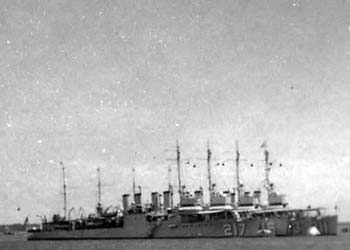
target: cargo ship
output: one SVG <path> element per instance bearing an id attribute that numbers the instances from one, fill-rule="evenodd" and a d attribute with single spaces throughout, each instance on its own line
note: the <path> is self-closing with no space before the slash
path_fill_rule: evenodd
<path id="1" fill-rule="evenodd" d="M 27 231 L 27 240 L 72 240 L 95 239 L 140 239 L 163 238 L 193 238 L 246 237 L 285 236 L 310 235 L 337 235 L 337 215 L 323 215 L 320 208 L 294 209 L 288 208 L 283 196 L 276 193 L 272 184 L 269 180 L 269 153 L 264 147 L 265 159 L 265 176 L 268 203 L 264 205 L 260 200 L 260 190 L 254 191 L 253 195 L 244 191 L 239 179 L 239 169 L 240 155 L 237 143 L 236 148 L 236 188 L 231 191 L 217 192 L 211 180 L 211 151 L 208 144 L 207 155 L 207 160 L 209 195 L 209 203 L 204 203 L 203 189 L 201 187 L 193 193 L 188 192 L 181 183 L 180 148 L 177 142 L 176 151 L 176 156 L 178 179 L 179 204 L 175 206 L 173 200 L 173 188 L 169 180 L 168 189 L 161 194 L 154 191 L 151 195 L 151 204 L 142 204 L 142 197 L 141 186 L 137 192 L 136 190 L 134 169 L 133 188 L 133 203 L 129 194 L 123 194 L 123 209 L 110 207 L 103 209 L 101 202 L 101 182 L 98 168 L 98 202 L 96 208 L 96 213 L 76 219 L 71 219 L 67 216 L 66 199 L 65 168 L 61 161 L 63 174 L 64 208 L 64 216 L 54 215 L 51 221 L 44 220 L 40 228 L 32 228 Z"/>

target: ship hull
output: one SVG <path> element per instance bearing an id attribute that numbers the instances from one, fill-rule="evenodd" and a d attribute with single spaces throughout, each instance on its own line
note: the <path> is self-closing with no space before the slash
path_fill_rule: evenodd
<path id="1" fill-rule="evenodd" d="M 246 219 L 239 221 L 232 219 L 221 219 L 209 221 L 203 221 L 188 223 L 181 222 L 176 216 L 167 220 L 153 221 L 147 221 L 144 215 L 139 215 L 130 215 L 125 218 L 125 223 L 123 227 L 84 229 L 75 230 L 71 228 L 68 230 L 53 230 L 28 233 L 27 240 L 66 240 L 107 239 L 141 239 L 164 238 L 212 238 L 255 237 L 278 236 L 301 236 L 310 235 L 309 231 L 311 227 L 316 227 L 321 235 L 337 235 L 337 216 L 310 217 L 300 218 L 296 220 L 292 220 L 283 218 L 264 218 Z"/>
<path id="2" fill-rule="evenodd" d="M 164 222 L 157 227 L 154 231 L 153 237 L 156 238 L 210 238 L 233 237 L 256 237 L 265 236 L 264 232 L 260 231 L 261 225 L 266 222 L 262 220 L 246 220 L 238 222 L 234 220 L 219 220 L 217 221 L 208 222 L 186 223 L 180 223 Z M 273 233 L 271 230 L 271 234 Z"/>
<path id="3" fill-rule="evenodd" d="M 266 222 L 263 220 L 248 220 L 239 222 L 232 220 L 224 220 L 220 221 L 191 223 L 175 223 L 169 221 L 135 224 L 132 226 L 118 228 L 88 229 L 76 230 L 63 230 L 47 231 L 28 233 L 28 240 L 73 240 L 96 239 L 129 239 L 174 238 L 213 238 L 236 237 L 255 237 L 266 236 L 266 233 L 261 231 L 261 225 Z M 275 232 L 271 231 L 270 234 Z"/>
<path id="4" fill-rule="evenodd" d="M 316 227 L 319 233 L 319 235 L 337 235 L 337 229 L 338 217 L 335 215 L 331 216 L 324 216 L 320 218 L 314 217 L 308 217 L 301 219 L 290 221 L 289 222 L 288 232 L 287 235 L 291 236 L 306 235 L 310 235 L 309 229 L 313 227 Z"/>
<path id="5" fill-rule="evenodd" d="M 148 234 L 147 230 L 141 230 L 135 227 L 135 230 L 122 228 L 115 228 L 93 229 L 89 229 L 70 231 L 61 230 L 57 230 L 49 232 L 42 232 L 28 233 L 27 240 L 71 240 L 102 239 L 141 239 L 148 238 Z"/>
<path id="6" fill-rule="evenodd" d="M 68 230 L 58 230 L 56 229 L 37 232 L 28 233 L 27 240 L 68 240 L 91 239 L 127 239 L 148 238 L 152 231 L 154 227 L 154 223 L 147 222 L 143 214 L 134 214 L 124 218 L 124 226 L 120 227 L 97 228 L 91 229 L 83 229 L 75 230 L 71 228 Z"/>

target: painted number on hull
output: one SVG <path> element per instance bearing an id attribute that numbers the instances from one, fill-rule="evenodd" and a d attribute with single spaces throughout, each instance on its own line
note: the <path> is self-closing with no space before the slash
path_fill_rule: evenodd
<path id="1" fill-rule="evenodd" d="M 245 232 L 245 224 L 244 223 L 240 223 L 239 225 L 238 223 L 238 228 L 239 236 L 244 236 Z"/>
<path id="2" fill-rule="evenodd" d="M 224 235 L 227 236 L 233 236 L 233 234 L 232 225 L 230 224 L 224 224 Z"/>
<path id="3" fill-rule="evenodd" d="M 224 224 L 223 229 L 224 227 L 224 235 L 227 236 L 243 236 L 245 232 L 245 224 L 241 223 L 243 224 L 238 224 L 238 228 L 236 224 Z"/>

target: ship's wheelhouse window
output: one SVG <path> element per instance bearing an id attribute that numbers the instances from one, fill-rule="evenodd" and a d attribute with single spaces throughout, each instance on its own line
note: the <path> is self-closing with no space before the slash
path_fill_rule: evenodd
<path id="1" fill-rule="evenodd" d="M 348 233 L 349 231 L 349 229 L 347 228 L 342 228 L 341 232 L 344 233 Z"/>

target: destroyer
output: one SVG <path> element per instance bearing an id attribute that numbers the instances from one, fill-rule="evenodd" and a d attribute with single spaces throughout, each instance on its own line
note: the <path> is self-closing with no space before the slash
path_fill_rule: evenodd
<path id="1" fill-rule="evenodd" d="M 54 240 L 77 239 L 121 239 L 144 238 L 186 238 L 209 237 L 246 237 L 281 236 L 318 234 L 325 235 L 336 235 L 337 216 L 323 216 L 320 209 L 289 209 L 284 201 L 284 197 L 273 190 L 273 186 L 269 181 L 269 165 L 268 152 L 265 148 L 265 165 L 268 199 L 268 205 L 261 205 L 260 200 L 260 191 L 255 191 L 252 197 L 249 192 L 243 192 L 243 186 L 239 180 L 239 159 L 240 155 L 237 144 L 236 151 L 236 169 L 237 185 L 236 190 L 220 193 L 215 191 L 215 185 L 211 183 L 211 152 L 208 145 L 207 156 L 209 191 L 209 204 L 203 204 L 203 189 L 196 190 L 193 195 L 186 191 L 185 187 L 181 185 L 180 158 L 180 149 L 177 144 L 177 155 L 176 159 L 178 174 L 179 197 L 180 201 L 176 207 L 173 203 L 173 189 L 170 183 L 168 189 L 161 195 L 155 191 L 151 195 L 151 204 L 145 205 L 141 202 L 142 193 L 140 187 L 136 193 L 135 180 L 133 182 L 133 200 L 131 204 L 129 194 L 123 194 L 123 210 L 116 208 L 103 209 L 101 202 L 100 176 L 98 168 L 98 177 L 99 197 L 96 209 L 96 213 L 73 220 L 68 219 L 66 205 L 66 183 L 63 183 L 65 216 L 54 215 L 52 221 L 48 222 L 44 220 L 40 229 L 28 229 L 28 240 Z M 65 180 L 65 170 L 62 162 L 63 180 Z"/>

